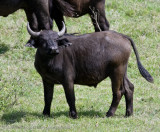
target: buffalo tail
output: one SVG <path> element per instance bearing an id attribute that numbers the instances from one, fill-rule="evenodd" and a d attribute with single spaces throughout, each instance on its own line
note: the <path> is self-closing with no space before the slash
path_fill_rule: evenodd
<path id="1" fill-rule="evenodd" d="M 140 60 L 137 49 L 133 41 L 130 37 L 126 36 L 130 41 L 133 49 L 136 56 L 137 63 L 140 74 L 149 82 L 153 83 L 153 79 L 151 75 L 149 73 L 144 67 L 141 63 Z"/>
<path id="2" fill-rule="evenodd" d="M 58 8 L 62 11 L 63 15 L 70 17 L 74 16 L 75 14 L 75 10 L 73 6 L 67 2 L 63 0 L 53 0 L 53 5 L 56 4 L 54 5 L 58 6 Z"/>

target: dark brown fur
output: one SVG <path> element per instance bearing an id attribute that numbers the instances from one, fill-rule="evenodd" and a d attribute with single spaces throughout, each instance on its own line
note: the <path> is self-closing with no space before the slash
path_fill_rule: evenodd
<path id="1" fill-rule="evenodd" d="M 101 30 L 104 31 L 109 29 L 109 23 L 107 19 L 106 20 L 105 11 L 105 0 L 65 0 L 65 4 L 65 6 L 59 6 L 59 4 L 57 4 L 57 2 L 62 1 L 60 0 L 54 1 L 56 0 L 50 0 L 50 14 L 52 19 L 54 19 L 59 29 L 60 30 L 61 30 L 63 25 L 62 26 L 62 21 L 64 21 L 64 20 L 63 16 L 74 17 L 76 18 L 82 16 L 86 14 L 89 14 L 93 24 L 96 32 L 99 32 L 101 28 Z M 92 10 L 99 15 L 98 16 L 97 23 L 93 17 L 95 16 L 92 11 Z M 69 8 L 71 12 L 65 10 Z M 63 2 L 64 0 L 62 0 Z M 98 28 L 100 27 L 100 29 Z M 98 26 L 99 24 L 99 27 Z"/>

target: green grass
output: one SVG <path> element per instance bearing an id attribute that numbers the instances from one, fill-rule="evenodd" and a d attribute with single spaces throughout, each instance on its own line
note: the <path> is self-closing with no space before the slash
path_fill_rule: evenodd
<path id="1" fill-rule="evenodd" d="M 54 98 L 51 110 L 51 117 L 45 117 L 41 114 L 44 106 L 42 82 L 34 67 L 34 55 L 36 50 L 34 49 L 23 47 L 29 38 L 26 28 L 26 23 L 27 23 L 25 15 L 23 11 L 19 11 L 6 18 L 0 17 L 0 131 L 78 131 L 149 131 L 160 131 L 160 53 L 159 55 L 160 49 L 160 0 L 130 0 L 126 2 L 126 0 L 106 0 L 106 14 L 111 26 L 111 30 L 115 30 L 132 37 L 138 49 L 142 63 L 149 72 L 150 72 L 154 79 L 154 84 L 151 84 L 145 81 L 141 76 L 138 71 L 134 54 L 131 55 L 128 68 L 128 74 L 129 78 L 135 87 L 134 98 L 134 116 L 127 118 L 124 117 L 125 111 L 125 101 L 123 97 L 121 101 L 114 117 L 112 118 L 106 118 L 105 115 L 109 108 L 112 98 L 110 82 L 109 78 L 99 84 L 97 88 L 75 85 L 76 105 L 79 118 L 76 120 L 70 119 L 68 115 L 68 107 L 62 87 L 58 85 L 55 87 Z M 75 32 L 86 33 L 94 31 L 90 19 L 87 15 L 77 19 L 66 18 L 68 32 L 72 33 Z M 54 23 L 54 29 L 57 30 L 57 28 Z"/>

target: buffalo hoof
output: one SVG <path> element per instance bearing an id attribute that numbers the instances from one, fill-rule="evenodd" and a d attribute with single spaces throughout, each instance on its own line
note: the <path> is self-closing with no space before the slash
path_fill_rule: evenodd
<path id="1" fill-rule="evenodd" d="M 44 115 L 49 117 L 50 116 L 50 112 L 48 112 L 44 110 L 43 112 L 43 116 Z"/>
<path id="2" fill-rule="evenodd" d="M 134 114 L 133 113 L 131 110 L 127 110 L 126 113 L 125 117 L 128 117 Z"/>
<path id="3" fill-rule="evenodd" d="M 107 112 L 106 115 L 108 117 L 113 117 L 115 115 L 111 112 Z"/>
<path id="4" fill-rule="evenodd" d="M 79 118 L 78 117 L 76 112 L 74 111 L 70 112 L 69 113 L 70 118 L 75 119 Z"/>

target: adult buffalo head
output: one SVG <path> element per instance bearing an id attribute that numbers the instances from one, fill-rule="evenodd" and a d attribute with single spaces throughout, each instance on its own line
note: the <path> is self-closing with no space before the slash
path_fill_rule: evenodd
<path id="1" fill-rule="evenodd" d="M 27 27 L 28 32 L 34 40 L 34 44 L 30 45 L 28 45 L 26 46 L 37 48 L 37 47 L 45 52 L 49 55 L 57 53 L 56 54 L 60 53 L 59 52 L 58 45 L 58 41 L 60 37 L 64 35 L 65 31 L 65 27 L 66 29 L 64 22 L 63 23 L 63 27 L 61 31 L 59 32 L 58 33 L 51 30 L 42 30 L 39 32 L 34 32 L 30 27 L 28 22 Z"/>

